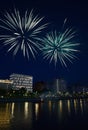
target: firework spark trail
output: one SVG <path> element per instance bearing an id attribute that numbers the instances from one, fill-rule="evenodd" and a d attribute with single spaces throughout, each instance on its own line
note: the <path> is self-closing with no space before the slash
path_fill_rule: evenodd
<path id="1" fill-rule="evenodd" d="M 25 16 L 21 16 L 19 11 L 15 9 L 14 8 L 14 12 L 12 13 L 7 12 L 4 14 L 4 18 L 2 19 L 0 19 L 1 24 L 0 25 L 1 31 L 2 29 L 4 30 L 4 34 L 0 35 L 0 41 L 2 41 L 4 45 L 8 45 L 9 49 L 8 48 L 8 52 L 13 51 L 13 54 L 16 55 L 19 49 L 23 52 L 24 58 L 26 55 L 29 60 L 29 54 L 30 52 L 35 59 L 35 54 L 37 51 L 37 47 L 38 49 L 40 48 L 40 44 L 36 41 L 38 41 L 38 37 L 37 35 L 48 25 L 46 24 L 40 25 L 41 21 L 45 18 L 44 17 L 40 18 L 38 15 L 34 16 L 33 14 L 33 10 L 32 9 L 30 13 L 29 14 L 27 10 L 24 15 Z"/>
<path id="2" fill-rule="evenodd" d="M 57 64 L 58 60 L 61 62 L 62 66 L 65 65 L 63 66 L 67 67 L 66 61 L 68 61 L 72 63 L 74 63 L 71 61 L 75 58 L 78 58 L 75 56 L 75 52 L 79 51 L 76 49 L 75 49 L 79 44 L 80 43 L 76 43 L 74 40 L 76 32 L 72 29 L 74 28 L 69 28 L 65 29 L 65 30 L 58 33 L 55 31 L 47 34 L 46 37 L 45 37 L 42 39 L 41 40 L 43 44 L 42 50 L 43 54 L 43 58 L 47 60 L 50 60 L 50 62 L 54 61 L 55 65 Z M 66 22 L 67 21 L 63 22 L 66 23 Z"/>

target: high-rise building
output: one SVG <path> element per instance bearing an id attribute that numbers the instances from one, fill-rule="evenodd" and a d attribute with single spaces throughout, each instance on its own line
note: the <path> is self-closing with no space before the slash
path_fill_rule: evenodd
<path id="1" fill-rule="evenodd" d="M 66 92 L 66 81 L 60 78 L 61 79 L 55 79 L 54 82 L 54 90 L 57 92 Z"/>
<path id="2" fill-rule="evenodd" d="M 28 75 L 16 74 L 14 73 L 10 75 L 10 79 L 13 83 L 12 86 L 13 84 L 13 89 L 15 89 L 26 88 L 28 92 L 29 91 L 32 92 L 33 90 L 33 77 Z"/>
<path id="3" fill-rule="evenodd" d="M 47 84 L 49 85 L 47 85 L 50 90 L 57 93 L 60 92 L 66 92 L 67 91 L 66 82 L 65 80 L 61 78 L 58 78 L 53 80 L 49 83 Z"/>

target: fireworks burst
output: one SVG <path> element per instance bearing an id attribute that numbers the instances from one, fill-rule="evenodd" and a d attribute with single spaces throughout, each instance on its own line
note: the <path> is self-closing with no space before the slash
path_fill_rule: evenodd
<path id="1" fill-rule="evenodd" d="M 31 53 L 34 58 L 35 56 L 35 54 L 33 53 L 37 52 L 37 48 L 39 49 L 40 46 L 38 42 L 36 41 L 38 41 L 38 37 L 37 36 L 47 25 L 48 24 L 44 24 L 40 26 L 40 24 L 43 19 L 43 16 L 41 19 L 37 14 L 34 18 L 33 11 L 32 9 L 30 13 L 29 14 L 27 10 L 24 15 L 25 16 L 21 16 L 20 12 L 17 10 L 15 8 L 13 13 L 6 12 L 4 15 L 4 19 L 0 19 L 1 23 L 0 28 L 3 29 L 4 33 L 5 34 L 0 35 L 0 39 L 4 44 L 5 45 L 9 45 L 9 47 L 8 52 L 13 51 L 13 55 L 16 55 L 19 49 L 23 52 L 24 58 L 26 55 L 29 60 L 29 53 Z"/>
<path id="2" fill-rule="evenodd" d="M 46 37 L 41 40 L 43 44 L 43 49 L 42 47 L 43 54 L 43 58 L 48 59 L 46 60 L 54 61 L 55 65 L 57 64 L 58 60 L 62 63 L 61 64 L 65 66 L 66 68 L 67 66 L 66 62 L 67 60 L 70 61 L 72 64 L 72 60 L 75 58 L 78 58 L 73 54 L 79 50 L 77 50 L 74 48 L 80 44 L 78 42 L 77 44 L 74 40 L 76 31 L 75 33 L 75 30 L 74 32 L 72 28 L 66 28 L 68 29 L 64 29 L 66 30 L 58 33 L 55 31 L 47 34 Z M 65 25 L 66 20 L 64 23 Z"/>

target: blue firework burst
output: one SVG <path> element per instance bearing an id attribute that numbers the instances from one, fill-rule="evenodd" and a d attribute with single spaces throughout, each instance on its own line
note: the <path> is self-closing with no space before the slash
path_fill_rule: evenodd
<path id="1" fill-rule="evenodd" d="M 80 44 L 74 41 L 74 40 L 76 32 L 76 31 L 73 30 L 73 28 L 68 28 L 66 29 L 65 30 L 58 33 L 57 31 L 54 31 L 47 34 L 46 37 L 45 37 L 42 39 L 41 40 L 43 44 L 42 50 L 43 54 L 43 58 L 44 58 L 50 61 L 50 62 L 54 61 L 55 65 L 57 64 L 58 60 L 62 63 L 61 64 L 65 66 L 66 68 L 67 66 L 66 61 L 68 61 L 72 63 L 74 58 L 78 58 L 75 56 L 75 52 L 79 51 L 75 48 Z M 65 20 L 64 24 L 66 22 Z"/>

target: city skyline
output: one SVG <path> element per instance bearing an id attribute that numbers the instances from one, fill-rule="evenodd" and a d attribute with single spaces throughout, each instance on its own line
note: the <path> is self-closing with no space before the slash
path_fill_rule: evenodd
<path id="1" fill-rule="evenodd" d="M 24 11 L 28 9 L 29 11 L 33 8 L 35 11 L 37 15 L 38 12 L 41 17 L 44 16 L 44 23 L 50 23 L 46 29 L 44 29 L 44 30 L 40 36 L 42 36 L 49 32 L 53 30 L 54 31 L 55 29 L 59 31 L 61 28 L 63 24 L 64 19 L 67 18 L 67 27 L 74 27 L 77 31 L 77 37 L 78 38 L 74 39 L 80 43 L 80 46 L 77 48 L 81 51 L 77 54 L 78 59 L 73 60 L 73 64 L 70 64 L 68 61 L 67 64 L 68 68 L 62 67 L 59 61 L 58 62 L 56 66 L 56 68 L 51 62 L 50 65 L 47 61 L 43 60 L 41 55 L 39 55 L 40 51 L 36 56 L 36 59 L 33 59 L 31 56 L 29 60 L 29 61 L 25 58 L 23 57 L 21 52 L 17 52 L 19 53 L 14 57 L 13 58 L 12 53 L 6 53 L 6 49 L 8 48 L 3 49 L 3 48 L 0 44 L 0 57 L 1 61 L 0 66 L 0 79 L 3 78 L 8 78 L 8 76 L 12 73 L 17 73 L 31 75 L 34 77 L 34 81 L 39 81 L 43 80 L 46 81 L 51 80 L 55 78 L 60 78 L 58 77 L 64 78 L 67 82 L 72 83 L 81 83 L 88 84 L 88 67 L 87 69 L 88 63 L 88 56 L 87 58 L 88 52 L 88 43 L 87 45 L 88 39 L 87 40 L 88 32 L 88 15 L 87 13 L 88 9 L 86 3 L 79 2 L 73 1 L 61 1 L 57 2 L 57 1 L 52 2 L 49 0 L 47 2 L 45 1 L 35 0 L 25 1 L 9 0 L 9 2 L 7 2 L 4 0 L 1 2 L 0 3 L 0 18 L 2 17 L 4 12 L 9 10 L 13 10 L 14 6 L 18 9 L 23 13 Z M 1 29 L 0 32 L 2 31 Z"/>

